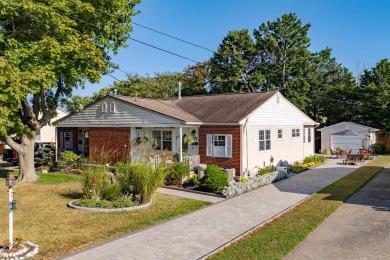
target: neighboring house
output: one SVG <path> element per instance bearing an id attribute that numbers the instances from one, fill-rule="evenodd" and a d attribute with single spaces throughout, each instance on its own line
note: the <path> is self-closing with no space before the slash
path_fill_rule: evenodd
<path id="1" fill-rule="evenodd" d="M 36 134 L 36 143 L 49 143 L 47 142 L 55 143 L 55 137 L 56 135 L 55 130 L 56 130 L 55 126 L 47 124 L 47 125 L 38 130 Z M 57 116 L 52 119 L 51 118 L 51 122 L 55 122 L 55 121 L 60 119 L 70 114 L 60 109 L 56 109 L 57 115 Z"/>
<path id="2" fill-rule="evenodd" d="M 129 97 L 114 95 L 104 97 L 87 106 L 80 112 L 71 114 L 61 119 L 57 126 L 59 148 L 74 148 L 84 155 L 92 154 L 92 150 L 106 150 L 119 159 L 122 155 L 129 156 L 125 152 L 133 149 L 132 140 L 141 137 L 155 138 L 159 140 L 156 150 L 175 153 L 180 151 L 183 147 L 181 140 L 186 136 L 192 135 L 194 143 L 187 148 L 187 155 L 199 157 L 201 163 L 210 164 L 216 164 L 222 167 L 235 168 L 237 175 L 252 175 L 257 172 L 259 168 L 270 165 L 272 156 L 274 166 L 280 161 L 286 160 L 291 163 L 300 160 L 314 153 L 314 129 L 316 123 L 276 91 L 271 92 L 196 96 L 184 97 L 176 99 L 149 99 Z"/>
<path id="3" fill-rule="evenodd" d="M 378 135 L 379 129 L 374 128 L 367 126 L 362 125 L 351 122 L 342 122 L 319 129 L 317 130 L 321 132 L 321 151 L 327 149 L 336 150 L 336 148 L 341 148 L 345 150 L 352 150 L 352 153 L 357 153 L 361 149 L 367 149 L 373 144 L 377 142 Z"/>

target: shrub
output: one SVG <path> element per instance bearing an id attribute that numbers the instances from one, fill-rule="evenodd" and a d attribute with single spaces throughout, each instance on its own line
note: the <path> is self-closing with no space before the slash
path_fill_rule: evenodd
<path id="1" fill-rule="evenodd" d="M 386 152 L 386 146 L 385 144 L 381 142 L 378 142 L 374 144 L 373 143 L 372 147 L 375 153 L 377 154 L 381 154 L 385 152 Z"/>
<path id="2" fill-rule="evenodd" d="M 303 163 L 314 163 L 314 165 L 321 163 L 325 161 L 325 157 L 321 155 L 314 154 L 314 155 L 309 156 L 304 158 Z"/>
<path id="3" fill-rule="evenodd" d="M 135 164 L 125 163 L 121 163 L 116 165 L 117 179 L 122 194 L 126 194 L 131 195 L 135 198 L 139 198 L 139 203 L 148 202 L 151 196 L 158 187 L 162 185 L 166 174 L 166 168 L 162 165 L 157 166 L 159 167 L 154 168 L 149 164 L 145 164 L 139 163 Z"/>
<path id="4" fill-rule="evenodd" d="M 322 153 L 322 154 L 326 155 L 330 155 L 331 153 L 330 149 L 326 148 L 325 148 Z"/>
<path id="5" fill-rule="evenodd" d="M 266 174 L 270 172 L 274 172 L 275 171 L 275 167 L 273 166 L 267 166 L 263 168 L 261 168 L 259 169 L 258 174 L 258 175 L 262 175 Z"/>
<path id="6" fill-rule="evenodd" d="M 105 193 L 106 188 L 109 186 L 109 175 L 110 174 L 106 173 L 106 168 L 102 167 L 103 168 L 94 168 L 96 169 L 89 168 L 85 173 L 82 179 L 83 193 L 83 197 L 87 199 L 102 200 Z"/>
<path id="7" fill-rule="evenodd" d="M 113 201 L 118 200 L 121 196 L 121 190 L 118 184 L 119 183 L 113 183 L 105 188 L 103 195 L 103 199 L 110 201 Z"/>
<path id="8" fill-rule="evenodd" d="M 198 175 L 196 174 L 191 175 L 184 183 L 184 184 L 191 186 L 198 186 L 200 185 L 200 181 L 198 179 Z"/>
<path id="9" fill-rule="evenodd" d="M 205 173 L 203 179 L 203 183 L 209 188 L 214 191 L 220 192 L 224 187 L 230 186 L 229 185 L 227 176 L 224 171 L 221 170 L 218 166 L 214 165 L 209 165 L 205 171 Z"/>
<path id="10" fill-rule="evenodd" d="M 48 145 L 44 147 L 39 147 L 34 153 L 34 161 L 36 165 L 53 165 L 54 160 L 55 156 L 55 152 L 54 154 L 55 149 Z"/>
<path id="11" fill-rule="evenodd" d="M 190 173 L 190 167 L 184 163 L 177 163 L 172 167 L 167 170 L 167 172 L 168 172 L 165 178 L 165 183 L 169 185 L 170 184 L 181 184 L 183 178 L 188 177 Z"/>
<path id="12" fill-rule="evenodd" d="M 58 165 L 67 169 L 72 169 L 75 165 L 77 163 L 81 160 L 81 156 L 80 156 L 76 154 L 71 151 L 64 151 L 60 153 Z"/>

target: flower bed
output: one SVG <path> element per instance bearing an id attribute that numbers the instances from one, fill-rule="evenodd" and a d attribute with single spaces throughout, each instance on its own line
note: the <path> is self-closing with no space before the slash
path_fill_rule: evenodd
<path id="1" fill-rule="evenodd" d="M 225 187 L 222 191 L 222 195 L 227 198 L 245 193 L 257 188 L 264 186 L 273 182 L 278 181 L 284 179 L 288 177 L 288 174 L 284 172 L 280 172 L 276 171 L 275 172 L 271 172 L 263 175 L 258 175 L 250 179 L 246 182 L 237 182 L 232 184 L 228 187 Z"/>
<path id="2" fill-rule="evenodd" d="M 26 241 L 21 244 L 20 243 L 20 248 L 18 251 L 17 248 L 10 249 L 4 248 L 0 249 L 0 258 L 3 259 L 18 259 L 20 260 L 27 259 L 37 254 L 39 250 L 39 246 L 28 241 Z"/>

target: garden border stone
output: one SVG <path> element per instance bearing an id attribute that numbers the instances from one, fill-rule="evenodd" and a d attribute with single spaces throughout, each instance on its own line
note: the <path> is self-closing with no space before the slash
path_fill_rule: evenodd
<path id="1" fill-rule="evenodd" d="M 82 207 L 74 205 L 73 204 L 80 199 L 76 199 L 68 203 L 67 206 L 76 210 L 84 211 L 97 212 L 111 212 L 126 211 L 130 211 L 144 208 L 148 207 L 152 205 L 152 199 L 147 203 L 136 206 L 121 208 L 98 208 L 92 207 L 94 208 L 88 207 Z"/>
<path id="2" fill-rule="evenodd" d="M 182 188 L 178 188 L 169 186 L 161 186 L 164 188 L 175 190 L 187 192 L 191 193 L 200 194 L 204 195 L 217 197 L 221 198 L 225 198 L 224 196 L 217 194 L 209 192 L 199 191 L 191 189 Z"/>

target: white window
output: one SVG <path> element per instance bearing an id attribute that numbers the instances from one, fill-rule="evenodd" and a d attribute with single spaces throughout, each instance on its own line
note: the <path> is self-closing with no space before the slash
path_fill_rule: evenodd
<path id="1" fill-rule="evenodd" d="M 303 143 L 307 142 L 306 141 L 305 138 L 306 140 L 305 134 L 306 136 L 306 130 L 307 129 L 303 128 Z"/>
<path id="2" fill-rule="evenodd" d="M 278 129 L 277 131 L 278 135 L 278 139 L 281 140 L 283 137 L 283 130 L 282 129 Z"/>
<path id="3" fill-rule="evenodd" d="M 311 133 L 311 128 L 308 128 L 308 143 L 310 143 L 312 138 Z"/>
<path id="4" fill-rule="evenodd" d="M 153 149 L 164 151 L 162 150 L 168 151 L 172 151 L 172 131 L 153 131 L 152 133 L 152 137 L 156 139 L 157 143 L 156 141 L 157 146 Z"/>
<path id="5" fill-rule="evenodd" d="M 231 158 L 232 156 L 232 135 L 214 134 L 207 134 L 206 137 L 206 156 L 216 157 L 223 158 Z"/>
<path id="6" fill-rule="evenodd" d="M 300 129 L 298 128 L 296 129 L 292 129 L 292 137 L 300 137 Z"/>
<path id="7" fill-rule="evenodd" d="M 270 130 L 259 130 L 259 151 L 271 150 L 271 137 Z"/>
<path id="8" fill-rule="evenodd" d="M 116 103 L 112 102 L 110 104 L 110 112 L 115 112 L 115 104 Z"/>
<path id="9" fill-rule="evenodd" d="M 101 106 L 102 112 L 107 112 L 107 103 L 105 102 L 103 102 Z"/>

